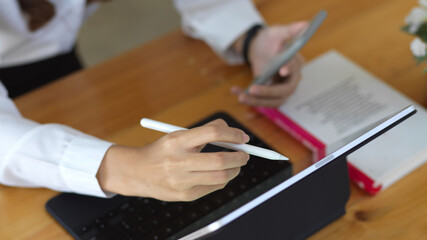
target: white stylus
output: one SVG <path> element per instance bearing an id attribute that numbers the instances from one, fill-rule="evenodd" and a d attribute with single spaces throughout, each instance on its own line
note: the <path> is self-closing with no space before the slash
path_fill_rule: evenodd
<path id="1" fill-rule="evenodd" d="M 222 147 L 238 151 L 240 151 L 256 156 L 272 160 L 289 160 L 288 158 L 274 151 L 268 149 L 262 148 L 256 146 L 245 144 L 237 144 L 221 142 L 213 142 L 209 144 L 211 144 Z M 146 118 L 142 118 L 140 122 L 141 126 L 162 132 L 168 133 L 181 130 L 188 130 L 188 129 L 176 126 Z"/>

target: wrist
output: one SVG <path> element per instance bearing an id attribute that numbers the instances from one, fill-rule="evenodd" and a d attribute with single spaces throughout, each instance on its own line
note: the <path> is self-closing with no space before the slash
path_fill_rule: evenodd
<path id="1" fill-rule="evenodd" d="M 100 186 L 103 191 L 122 194 L 125 195 L 129 194 L 127 190 L 127 184 L 129 184 L 131 179 L 127 179 L 128 174 L 127 173 L 126 166 L 129 166 L 129 160 L 134 159 L 128 155 L 133 155 L 135 148 L 131 147 L 116 145 L 112 145 L 107 151 L 103 159 L 99 168 L 96 176 L 98 180 Z"/>
<path id="2" fill-rule="evenodd" d="M 243 44 L 246 34 L 246 33 L 242 35 L 236 40 L 235 40 L 232 46 L 232 48 L 237 54 L 242 55 L 243 51 Z"/>
<path id="3" fill-rule="evenodd" d="M 252 64 L 251 59 L 252 46 L 255 39 L 261 30 L 264 29 L 265 26 L 260 24 L 256 24 L 249 29 L 243 40 L 242 47 L 242 55 L 246 64 L 249 66 Z"/>

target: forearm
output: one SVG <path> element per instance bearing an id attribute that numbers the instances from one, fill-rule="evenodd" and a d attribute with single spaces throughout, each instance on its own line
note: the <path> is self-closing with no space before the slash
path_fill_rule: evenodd
<path id="1" fill-rule="evenodd" d="M 7 185 L 25 187 L 44 187 L 59 191 L 74 192 L 91 195 L 100 196 L 108 196 L 101 189 L 96 178 L 96 174 L 105 153 L 111 144 L 63 125 L 55 124 L 40 124 L 24 118 L 19 113 L 11 100 L 7 97 L 3 87 L 0 83 L 0 130 L 1 134 L 0 143 L 0 182 Z"/>
<path id="2" fill-rule="evenodd" d="M 263 23 L 264 21 L 250 0 L 220 0 L 200 1 L 174 0 L 175 4 L 182 17 L 182 27 L 185 33 L 193 37 L 204 41 L 221 57 L 230 64 L 243 63 L 242 55 L 235 51 L 233 45 L 240 37 L 244 35 L 249 28 L 255 24 Z"/>

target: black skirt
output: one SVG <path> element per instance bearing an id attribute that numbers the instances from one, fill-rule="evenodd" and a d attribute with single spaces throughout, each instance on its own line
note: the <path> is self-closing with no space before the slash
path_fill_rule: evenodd
<path id="1" fill-rule="evenodd" d="M 67 75 L 75 71 L 82 69 L 82 65 L 76 53 L 76 49 L 74 47 L 71 52 L 28 64 L 10 67 L 0 68 L 0 79 L 8 91 L 9 93 L 9 97 L 14 98 L 41 86 Z"/>

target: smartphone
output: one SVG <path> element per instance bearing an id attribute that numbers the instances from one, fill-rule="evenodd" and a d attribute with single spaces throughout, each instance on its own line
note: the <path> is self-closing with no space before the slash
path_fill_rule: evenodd
<path id="1" fill-rule="evenodd" d="M 260 75 L 255 78 L 251 85 L 265 85 L 271 79 L 279 77 L 278 72 L 280 68 L 291 60 L 297 53 L 308 41 L 316 31 L 324 20 L 327 15 L 326 11 L 320 10 L 312 20 L 308 26 L 302 30 L 297 34 L 288 42 L 284 45 L 276 57 L 272 58 L 266 65 L 264 69 Z"/>

